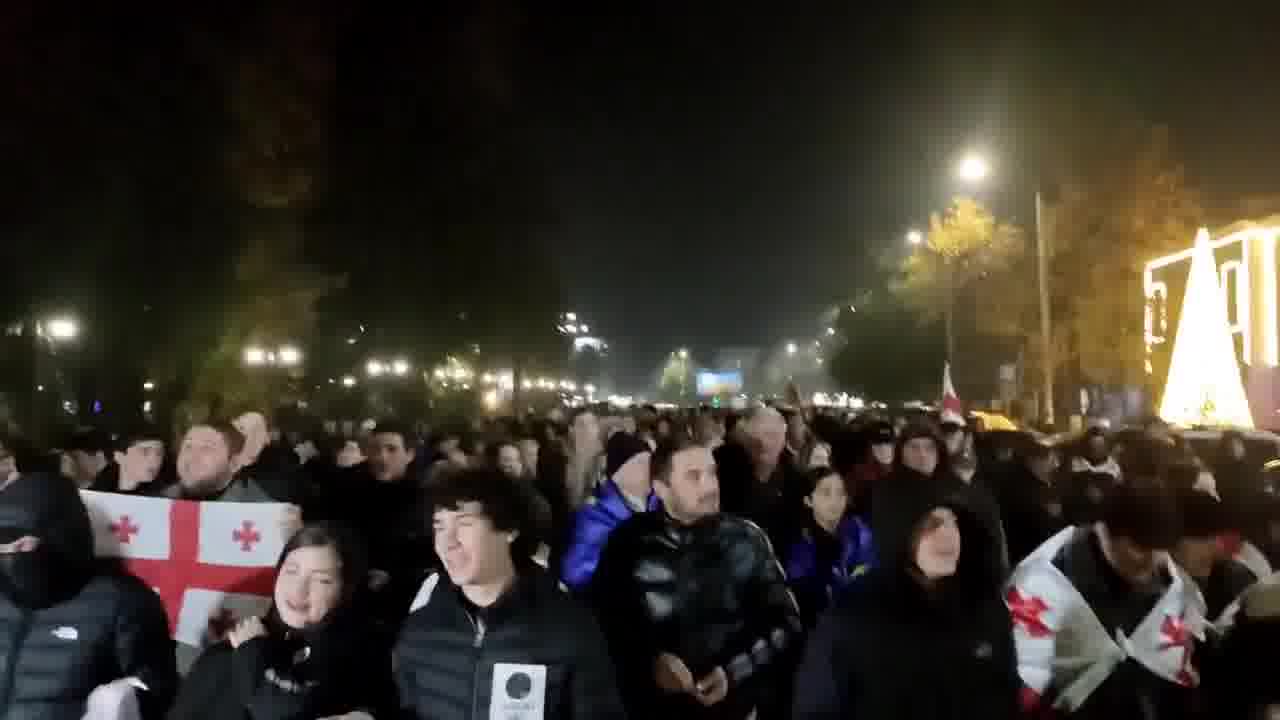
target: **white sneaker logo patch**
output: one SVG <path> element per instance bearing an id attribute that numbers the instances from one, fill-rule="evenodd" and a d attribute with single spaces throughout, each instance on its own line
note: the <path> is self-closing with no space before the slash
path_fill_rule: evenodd
<path id="1" fill-rule="evenodd" d="M 78 629 L 68 626 L 62 626 L 53 630 L 51 634 L 57 639 L 65 641 L 77 641 L 79 637 Z"/>

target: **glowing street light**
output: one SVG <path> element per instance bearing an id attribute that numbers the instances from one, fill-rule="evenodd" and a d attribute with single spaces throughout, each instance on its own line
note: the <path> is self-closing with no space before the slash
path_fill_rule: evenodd
<path id="1" fill-rule="evenodd" d="M 788 355 L 795 355 L 798 351 L 798 347 L 796 343 L 792 341 L 786 344 L 786 351 Z"/>
<path id="2" fill-rule="evenodd" d="M 922 244 L 924 240 L 924 236 L 921 231 L 912 229 L 908 231 L 906 235 L 906 240 L 910 245 L 917 246 Z"/>
<path id="3" fill-rule="evenodd" d="M 344 375 L 341 380 L 343 387 L 347 388 L 351 388 L 357 386 L 357 380 L 354 376 L 350 375 Z"/>
<path id="4" fill-rule="evenodd" d="M 149 392 L 155 390 L 155 384 L 152 380 L 148 380 L 143 383 L 143 390 Z"/>
<path id="5" fill-rule="evenodd" d="M 366 373 L 371 377 L 378 377 L 384 374 L 387 369 L 383 363 L 377 360 L 369 360 L 366 365 Z"/>
<path id="6" fill-rule="evenodd" d="M 826 331 L 826 332 L 828 336 L 832 336 L 836 335 L 836 329 L 833 327 L 828 327 Z"/>
<path id="7" fill-rule="evenodd" d="M 981 182 L 986 179 L 990 172 L 990 168 L 985 158 L 979 154 L 970 152 L 964 156 L 957 167 L 957 175 L 962 181 L 973 183 Z"/>
<path id="8" fill-rule="evenodd" d="M 391 364 L 391 370 L 396 376 L 401 377 L 407 375 L 410 369 L 410 365 L 408 361 L 404 359 L 396 359 Z"/>
<path id="9" fill-rule="evenodd" d="M 65 341 L 75 339 L 79 333 L 79 328 L 77 323 L 74 319 L 67 317 L 57 317 L 49 320 L 46 324 L 46 330 L 49 337 L 53 340 Z"/>
<path id="10" fill-rule="evenodd" d="M 294 367 L 301 363 L 301 353 L 296 347 L 290 346 L 282 346 L 276 355 L 278 364 L 285 367 Z"/>
<path id="11" fill-rule="evenodd" d="M 264 366 L 267 362 L 267 352 L 261 347 L 252 346 L 247 348 L 244 353 L 245 364 L 252 367 Z"/>

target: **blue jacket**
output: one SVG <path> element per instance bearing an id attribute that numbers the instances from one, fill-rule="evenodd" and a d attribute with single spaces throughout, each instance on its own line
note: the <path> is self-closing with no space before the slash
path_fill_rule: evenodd
<path id="1" fill-rule="evenodd" d="M 615 529 L 634 514 L 616 483 L 610 479 L 601 484 L 583 507 L 574 514 L 568 546 L 562 558 L 561 573 L 564 584 L 574 592 L 585 590 L 594 574 L 602 551 L 609 536 Z M 646 511 L 652 512 L 660 508 L 660 502 L 652 490 L 646 502 Z"/>
<path id="2" fill-rule="evenodd" d="M 811 524 L 788 549 L 785 559 L 785 568 L 789 584 L 795 595 L 807 626 L 812 627 L 818 617 L 829 605 L 832 599 L 875 565 L 875 554 L 870 527 L 854 515 L 849 515 L 838 525 L 835 537 L 821 537 L 822 530 Z"/>

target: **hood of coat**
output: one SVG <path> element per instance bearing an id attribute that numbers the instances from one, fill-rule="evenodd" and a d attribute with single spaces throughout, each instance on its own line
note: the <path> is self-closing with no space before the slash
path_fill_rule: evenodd
<path id="1" fill-rule="evenodd" d="M 879 566 L 883 571 L 905 577 L 910 576 L 916 565 L 914 553 L 916 537 L 929 513 L 936 508 L 947 508 L 956 515 L 960 531 L 960 557 L 955 575 L 945 581 L 948 586 L 958 585 L 974 589 L 996 589 L 1000 583 L 999 554 L 996 541 L 984 528 L 975 509 L 971 490 L 957 482 L 937 481 L 894 485 L 878 495 L 872 511 L 872 532 Z"/>
<path id="2" fill-rule="evenodd" d="M 31 552 L 0 555 L 0 590 L 18 605 L 34 609 L 50 606 L 74 596 L 92 577 L 94 570 L 94 539 L 89 514 L 74 484 L 60 476 L 24 474 L 0 492 L 0 543 L 9 543 L 27 535 L 39 539 L 38 547 Z"/>

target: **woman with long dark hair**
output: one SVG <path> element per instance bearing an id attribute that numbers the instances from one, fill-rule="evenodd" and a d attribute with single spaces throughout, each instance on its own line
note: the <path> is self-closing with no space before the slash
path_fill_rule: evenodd
<path id="1" fill-rule="evenodd" d="M 368 582 L 368 565 L 365 551 L 357 539 L 344 529 L 324 524 L 305 525 L 284 547 L 278 564 L 272 607 L 265 617 L 243 619 L 223 641 L 207 649 L 191 670 L 168 717 L 174 720 L 298 720 L 335 717 L 376 717 L 390 688 L 387 646 L 355 603 L 358 595 Z"/>

